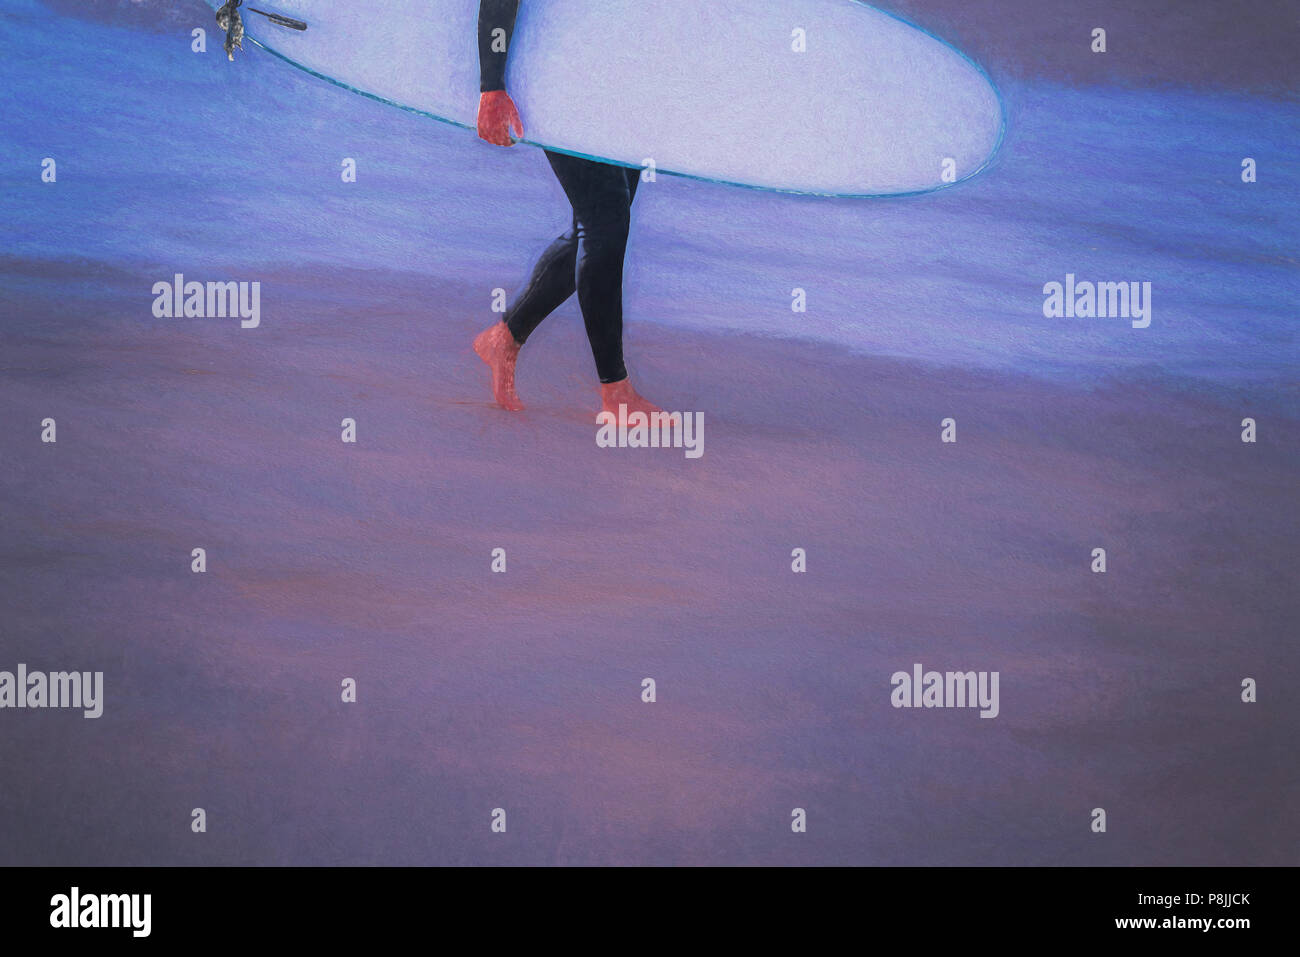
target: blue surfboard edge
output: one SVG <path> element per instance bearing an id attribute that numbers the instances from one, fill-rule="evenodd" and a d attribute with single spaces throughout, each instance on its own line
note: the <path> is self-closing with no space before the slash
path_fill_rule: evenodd
<path id="1" fill-rule="evenodd" d="M 829 193 L 812 190 L 766 186 L 722 179 L 661 168 L 655 172 L 696 181 L 764 192 L 838 199 L 885 199 L 915 197 L 935 193 L 969 181 L 987 170 L 997 156 L 1005 138 L 1007 119 L 1005 100 L 986 70 L 965 52 L 928 30 L 895 13 L 875 7 L 862 0 L 848 1 L 882 14 L 916 30 L 954 52 L 976 70 L 993 91 L 999 107 L 999 130 L 993 147 L 985 161 L 974 170 L 950 183 L 943 183 L 922 189 L 879 193 Z M 474 132 L 475 127 L 361 89 L 309 67 L 246 33 L 246 38 L 273 56 L 310 75 L 346 90 L 403 111 Z M 526 139 L 520 139 L 513 142 L 568 155 L 632 169 L 642 167 L 580 152 L 551 146 Z"/>

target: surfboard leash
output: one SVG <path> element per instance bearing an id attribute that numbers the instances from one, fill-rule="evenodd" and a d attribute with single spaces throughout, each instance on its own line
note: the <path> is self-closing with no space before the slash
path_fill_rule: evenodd
<path id="1" fill-rule="evenodd" d="M 262 15 L 272 22 L 285 27 L 299 31 L 304 31 L 308 28 L 308 24 L 301 20 L 278 14 L 263 11 L 259 9 L 250 7 L 249 11 Z"/>

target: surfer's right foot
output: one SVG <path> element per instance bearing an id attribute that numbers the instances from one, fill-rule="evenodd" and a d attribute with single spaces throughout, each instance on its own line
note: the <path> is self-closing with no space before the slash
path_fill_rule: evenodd
<path id="1" fill-rule="evenodd" d="M 502 407 L 510 411 L 523 411 L 524 407 L 515 390 L 515 367 L 520 348 L 504 321 L 495 323 L 476 337 L 473 343 L 474 350 L 491 370 L 491 387 L 496 402 Z"/>

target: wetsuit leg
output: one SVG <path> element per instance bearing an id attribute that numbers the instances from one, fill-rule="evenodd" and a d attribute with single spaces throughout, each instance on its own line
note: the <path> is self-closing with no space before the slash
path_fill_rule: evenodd
<path id="1" fill-rule="evenodd" d="M 600 381 L 607 384 L 627 378 L 622 351 L 622 274 L 630 221 L 630 209 L 639 175 L 636 170 L 559 153 L 547 152 L 547 157 L 574 210 L 576 245 L 575 287 Z"/>
<path id="2" fill-rule="evenodd" d="M 553 241 L 537 262 L 530 277 L 507 310 L 505 320 L 516 342 L 521 344 L 549 314 L 576 291 L 601 382 L 615 382 L 627 377 L 622 358 L 622 270 L 632 203 L 641 171 L 547 151 L 546 155 L 574 209 L 572 229 Z"/>
<path id="3" fill-rule="evenodd" d="M 505 321 L 515 341 L 521 345 L 539 324 L 574 293 L 578 243 L 576 225 L 570 231 L 556 238 L 538 259 L 528 280 L 507 309 Z"/>

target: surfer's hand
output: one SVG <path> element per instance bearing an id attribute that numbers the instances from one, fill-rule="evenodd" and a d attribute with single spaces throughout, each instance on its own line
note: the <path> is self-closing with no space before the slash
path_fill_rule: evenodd
<path id="1" fill-rule="evenodd" d="M 523 137 L 524 133 L 521 120 L 514 103 L 504 90 L 483 92 L 481 95 L 477 119 L 477 133 L 480 138 L 490 143 L 501 146 L 511 146 L 513 142 L 509 130 L 514 129 L 516 139 Z"/>

